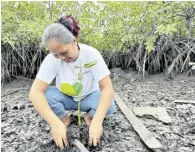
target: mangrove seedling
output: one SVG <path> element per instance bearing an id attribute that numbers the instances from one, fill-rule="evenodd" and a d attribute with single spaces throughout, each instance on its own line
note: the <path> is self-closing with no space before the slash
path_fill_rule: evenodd
<path id="1" fill-rule="evenodd" d="M 96 61 L 92 61 L 88 63 L 84 64 L 85 65 L 81 67 L 79 66 L 74 66 L 75 68 L 79 68 L 80 70 L 78 74 L 78 81 L 80 82 L 77 82 L 73 85 L 73 89 L 74 87 L 77 92 L 78 90 L 77 94 L 78 92 L 78 100 L 79 98 L 78 103 L 78 122 L 79 126 L 81 126 L 80 111 L 80 107 L 81 95 L 83 87 L 82 82 L 83 77 L 83 73 L 82 72 L 84 68 L 89 68 L 95 65 L 96 65 L 97 61 L 95 60 Z"/>

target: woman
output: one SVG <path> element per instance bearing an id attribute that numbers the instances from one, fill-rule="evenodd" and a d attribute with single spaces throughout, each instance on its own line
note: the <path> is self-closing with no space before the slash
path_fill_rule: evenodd
<path id="1" fill-rule="evenodd" d="M 50 25 L 45 29 L 42 40 L 42 44 L 49 49 L 49 53 L 42 63 L 38 73 L 32 85 L 29 96 L 35 108 L 40 114 L 49 124 L 51 127 L 51 133 L 57 146 L 64 150 L 64 144 L 67 145 L 66 134 L 66 128 L 70 122 L 69 116 L 67 114 L 67 110 L 77 110 L 78 98 L 81 97 L 80 110 L 85 112 L 84 119 L 89 128 L 89 144 L 96 146 L 100 141 L 100 137 L 103 131 L 102 125 L 104 117 L 111 114 L 115 111 L 115 104 L 113 98 L 113 89 L 111 80 L 109 76 L 110 73 L 100 53 L 94 48 L 87 45 L 78 43 L 77 37 L 80 29 L 72 16 L 65 16 L 60 18 L 57 22 Z M 90 62 L 96 63 L 91 67 L 82 68 L 82 79 L 79 78 L 80 68 Z M 56 77 L 56 86 L 48 86 Z M 79 97 L 78 84 L 80 84 L 82 91 Z M 82 84 L 78 83 L 80 79 Z"/>

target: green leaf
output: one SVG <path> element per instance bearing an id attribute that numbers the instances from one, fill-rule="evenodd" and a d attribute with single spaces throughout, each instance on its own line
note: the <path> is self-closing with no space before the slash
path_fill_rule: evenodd
<path id="1" fill-rule="evenodd" d="M 50 50 L 47 48 L 45 48 L 45 51 L 48 52 Z"/>
<path id="2" fill-rule="evenodd" d="M 72 66 L 75 68 L 82 68 L 79 66 Z"/>
<path id="3" fill-rule="evenodd" d="M 75 96 L 77 93 L 73 86 L 70 84 L 66 83 L 62 83 L 61 85 L 60 83 L 60 91 L 65 94 L 71 96 Z"/>
<path id="4" fill-rule="evenodd" d="M 83 85 L 81 83 L 77 82 L 73 84 L 73 87 L 76 92 L 76 95 L 80 95 L 78 94 L 81 93 L 83 88 Z"/>
<path id="5" fill-rule="evenodd" d="M 84 68 L 89 68 L 97 64 L 97 60 L 93 61 L 92 61 L 88 63 L 84 64 Z"/>

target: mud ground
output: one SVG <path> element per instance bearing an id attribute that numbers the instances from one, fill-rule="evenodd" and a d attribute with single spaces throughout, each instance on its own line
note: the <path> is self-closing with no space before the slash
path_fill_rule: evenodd
<path id="1" fill-rule="evenodd" d="M 174 103 L 174 99 L 180 99 L 195 100 L 195 77 L 190 77 L 186 78 L 185 75 L 178 75 L 175 80 L 166 79 L 163 74 L 150 76 L 143 80 L 132 71 L 124 71 L 118 68 L 116 68 L 111 70 L 111 76 L 115 90 L 126 104 L 130 108 L 148 106 L 161 106 L 166 108 L 173 121 L 171 124 L 165 124 L 150 117 L 139 118 L 160 142 L 166 152 L 195 152 L 195 105 L 189 104 Z M 19 79 L 17 79 L 2 87 L 1 100 L 1 152 L 56 152 L 61 151 L 55 144 L 50 134 L 50 127 L 37 113 L 28 99 L 28 93 L 32 82 Z M 73 152 L 78 151 L 73 144 L 73 139 L 78 139 L 87 147 L 89 151 L 110 152 L 148 152 L 150 151 L 143 143 L 135 132 L 130 124 L 118 108 L 117 109 L 117 113 L 105 119 L 103 124 L 104 132 L 99 146 L 95 147 L 89 147 L 87 143 L 88 141 L 88 129 L 83 121 L 81 129 L 78 127 L 76 114 L 72 112 L 71 119 L 71 124 L 68 128 L 67 134 L 69 143 L 69 147 L 62 151 Z"/>

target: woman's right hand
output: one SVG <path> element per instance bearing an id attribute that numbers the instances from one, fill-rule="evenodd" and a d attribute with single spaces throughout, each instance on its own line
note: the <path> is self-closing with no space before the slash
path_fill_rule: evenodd
<path id="1" fill-rule="evenodd" d="M 63 122 L 59 121 L 59 122 L 54 124 L 54 125 L 51 126 L 51 133 L 54 140 L 57 146 L 59 146 L 62 151 L 65 147 L 63 146 L 68 146 L 68 145 L 66 137 L 66 133 L 67 131 L 66 126 Z"/>

